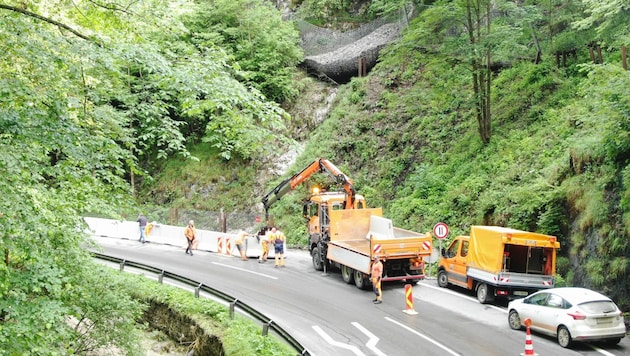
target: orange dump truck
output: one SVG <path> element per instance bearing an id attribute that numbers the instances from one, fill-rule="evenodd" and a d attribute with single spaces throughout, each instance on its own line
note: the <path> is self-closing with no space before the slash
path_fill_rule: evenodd
<path id="1" fill-rule="evenodd" d="M 443 288 L 451 284 L 475 291 L 479 303 L 486 303 L 491 301 L 496 297 L 511 299 L 526 296 L 538 290 L 554 287 L 554 281 L 556 266 L 556 252 L 560 245 L 555 236 L 523 231 L 504 227 L 492 226 L 472 226 L 470 236 L 456 236 L 447 249 L 443 249 L 438 268 L 438 285 Z"/>
<path id="2" fill-rule="evenodd" d="M 376 255 L 383 261 L 383 276 L 382 281 L 402 281 L 413 284 L 424 278 L 424 258 L 430 257 L 432 250 L 432 236 L 428 233 L 419 233 L 392 226 L 392 220 L 381 217 L 382 208 L 362 209 L 332 210 L 328 212 L 328 221 L 329 233 L 321 234 L 311 231 L 311 251 L 314 267 L 318 270 L 323 270 L 324 264 L 334 266 L 340 269 L 343 280 L 347 283 L 354 283 L 358 288 L 365 289 L 370 285 L 369 278 L 372 264 Z M 311 227 L 319 225 L 319 220 L 317 216 L 311 216 L 315 220 Z M 325 205 L 318 207 L 325 209 Z"/>
<path id="3" fill-rule="evenodd" d="M 313 193 L 303 206 L 302 214 L 306 221 L 309 237 L 309 246 L 314 268 L 319 271 L 331 265 L 340 269 L 344 281 L 363 289 L 370 285 L 369 277 L 374 256 L 378 255 L 383 262 L 383 282 L 399 280 L 414 284 L 419 280 L 424 278 L 424 259 L 432 254 L 432 237 L 430 233 L 423 234 L 395 227 L 390 219 L 382 218 L 382 208 L 367 208 L 365 197 L 356 193 L 353 181 L 327 159 L 319 158 L 304 169 L 279 184 L 263 197 L 262 202 L 265 209 L 265 220 L 269 221 L 268 210 L 272 205 L 316 173 L 328 173 L 338 185 L 343 186 L 343 191 L 325 192 L 314 189 Z"/>

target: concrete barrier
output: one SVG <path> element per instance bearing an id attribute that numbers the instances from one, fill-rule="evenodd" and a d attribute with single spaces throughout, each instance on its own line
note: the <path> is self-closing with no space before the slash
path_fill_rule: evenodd
<path id="1" fill-rule="evenodd" d="M 98 236 L 136 241 L 139 241 L 140 233 L 137 221 L 124 221 L 109 219 L 86 217 L 84 219 L 89 227 L 88 233 Z M 240 257 L 235 245 L 236 234 L 197 229 L 198 243 L 197 250 L 213 252 L 231 256 Z M 162 224 L 158 222 L 153 227 L 150 233 L 146 238 L 147 243 L 153 243 L 176 246 L 185 249 L 187 244 L 184 234 L 185 226 L 175 226 Z M 258 237 L 248 237 L 244 239 L 244 244 L 246 251 L 246 256 L 258 258 L 262 251 Z M 220 239 L 223 243 L 223 250 L 219 252 L 218 247 Z M 273 258 L 274 252 L 272 245 L 269 252 L 269 257 Z M 231 251 L 226 251 L 226 245 L 231 245 Z"/>

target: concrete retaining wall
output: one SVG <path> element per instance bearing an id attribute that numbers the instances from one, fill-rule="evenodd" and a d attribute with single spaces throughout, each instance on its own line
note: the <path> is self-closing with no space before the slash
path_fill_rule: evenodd
<path id="1" fill-rule="evenodd" d="M 85 220 L 89 227 L 89 231 L 92 235 L 129 240 L 139 240 L 140 235 L 138 223 L 135 221 L 123 221 L 108 219 L 86 217 Z M 240 257 L 239 253 L 234 244 L 236 234 L 224 233 L 213 231 L 197 229 L 198 243 L 197 250 L 213 252 L 238 257 Z M 147 243 L 153 243 L 176 246 L 185 249 L 187 244 L 184 234 L 185 226 L 179 226 L 165 225 L 157 223 L 146 238 Z M 258 237 L 251 237 L 247 236 L 244 242 L 247 257 L 259 257 L 262 250 Z M 270 246 L 269 253 L 269 257 L 273 259 L 274 253 L 273 246 Z"/>

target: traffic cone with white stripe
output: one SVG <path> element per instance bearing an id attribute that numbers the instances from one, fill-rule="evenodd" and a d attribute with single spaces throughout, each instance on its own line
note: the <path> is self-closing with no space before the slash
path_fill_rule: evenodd
<path id="1" fill-rule="evenodd" d="M 538 354 L 534 352 L 533 345 L 533 344 L 530 331 L 531 319 L 528 318 L 524 320 L 524 323 L 526 327 L 526 337 L 525 348 L 524 353 L 519 354 L 522 356 L 537 356 Z"/>

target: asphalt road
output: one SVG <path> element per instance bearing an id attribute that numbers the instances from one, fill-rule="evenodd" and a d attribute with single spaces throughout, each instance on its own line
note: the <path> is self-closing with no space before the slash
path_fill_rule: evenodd
<path id="1" fill-rule="evenodd" d="M 441 288 L 430 278 L 413 287 L 411 308 L 406 304 L 405 287 L 402 283 L 385 284 L 383 288 L 384 302 L 378 305 L 371 304 L 374 294 L 344 283 L 338 271 L 330 271 L 326 274 L 314 270 L 307 251 L 287 250 L 286 268 L 274 268 L 272 260 L 262 264 L 253 259 L 242 261 L 238 258 L 200 251 L 193 256 L 186 255 L 183 248 L 148 243 L 143 244 L 130 240 L 97 237 L 97 241 L 103 248 L 105 254 L 149 265 L 193 279 L 233 296 L 262 312 L 293 335 L 313 355 L 361 356 L 366 355 L 438 355 L 507 356 L 524 354 L 526 333 L 509 329 L 505 307 L 479 304 L 476 299 L 462 290 Z M 630 355 L 630 341 L 627 337 L 617 346 L 579 344 L 569 349 L 562 349 L 553 338 L 532 334 L 534 352 L 540 355 Z"/>

